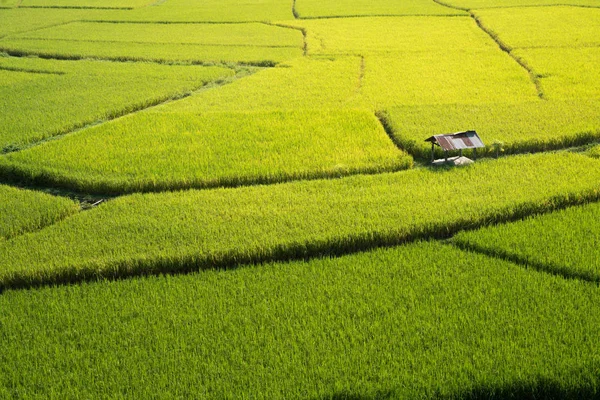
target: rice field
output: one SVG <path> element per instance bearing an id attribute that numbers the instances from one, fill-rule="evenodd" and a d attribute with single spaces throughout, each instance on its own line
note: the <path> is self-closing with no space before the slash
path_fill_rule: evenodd
<path id="1" fill-rule="evenodd" d="M 35 54 L 54 57 L 75 58 L 94 58 L 124 60 L 210 62 L 217 63 L 240 62 L 251 64 L 271 64 L 302 56 L 303 38 L 301 31 L 287 28 L 257 23 L 241 24 L 149 24 L 127 23 L 73 22 L 66 24 L 14 35 L 0 41 L 0 49 L 10 53 Z"/>
<path id="2" fill-rule="evenodd" d="M 599 10 L 598 0 L 243 0 L 0 0 L 0 398 L 465 399 L 591 399 L 600 397 L 598 226 L 600 209 Z M 473 165 L 429 166 L 431 147 L 423 141 L 432 135 L 475 129 L 486 145 Z"/>
<path id="3" fill-rule="evenodd" d="M 0 150 L 12 151 L 30 143 L 68 132 L 96 121 L 108 119 L 176 97 L 184 95 L 214 80 L 234 75 L 234 71 L 224 67 L 172 66 L 144 63 L 120 63 L 85 61 L 59 61 L 30 58 L 18 58 L 0 57 L 0 74 L 7 79 L 0 86 L 0 107 L 3 111 L 0 115 Z"/>
<path id="4" fill-rule="evenodd" d="M 551 273 L 593 282 L 600 282 L 600 257 L 598 244 L 600 240 L 600 204 L 593 204 L 571 208 L 542 216 L 532 217 L 510 224 L 487 227 L 481 230 L 460 233 L 453 240 L 458 246 L 516 261 L 529 267 Z"/>
<path id="5" fill-rule="evenodd" d="M 0 287 L 26 286 L 35 284 L 76 281 L 98 277 L 115 277 L 151 273 L 187 271 L 275 259 L 301 258 L 400 243 L 420 237 L 443 237 L 458 230 L 496 221 L 502 221 L 531 213 L 600 198 L 598 161 L 586 156 L 566 153 L 559 155 L 539 155 L 515 157 L 485 162 L 466 168 L 443 171 L 423 169 L 375 175 L 364 175 L 332 180 L 300 181 L 277 185 L 123 196 L 34 234 L 16 238 L 0 244 Z M 564 178 L 579 175 L 578 181 Z M 504 176 L 514 176 L 509 182 Z"/>
<path id="6" fill-rule="evenodd" d="M 431 145 L 423 140 L 438 133 L 452 133 L 467 129 L 477 129 L 482 140 L 488 147 L 479 150 L 479 155 L 493 156 L 534 151 L 545 151 L 583 145 L 590 142 L 600 140 L 600 106 L 596 100 L 573 100 L 569 101 L 535 101 L 526 103 L 510 104 L 500 103 L 492 104 L 409 106 L 388 108 L 382 115 L 398 143 L 411 154 L 422 160 L 429 160 L 431 156 Z M 492 144 L 496 142 L 502 143 L 502 152 L 496 155 L 496 150 Z M 440 159 L 443 155 L 442 151 L 438 148 L 435 153 Z"/>
<path id="7" fill-rule="evenodd" d="M 50 225 L 76 213 L 79 209 L 79 205 L 73 201 L 65 198 L 50 195 L 39 192 L 14 188 L 4 185 L 0 185 L 0 241 L 14 237 L 24 233 L 41 229 L 46 226 Z"/>
<path id="8" fill-rule="evenodd" d="M 420 0 L 412 0 L 400 2 L 388 0 L 377 1 L 377 2 L 366 0 L 350 0 L 341 2 L 333 0 L 296 0 L 295 5 L 296 14 L 300 18 L 348 17 L 361 16 L 375 16 L 396 15 L 400 16 L 411 15 L 463 15 L 466 13 L 443 6 L 432 1 Z"/>
<path id="9" fill-rule="evenodd" d="M 412 167 L 412 158 L 394 146 L 373 114 L 363 111 L 299 111 L 295 112 L 209 113 L 199 114 L 167 113 L 146 113 L 138 114 L 85 130 L 60 140 L 46 143 L 24 151 L 10 154 L 0 159 L 0 176 L 71 189 L 86 193 L 117 193 L 213 187 L 275 182 L 304 178 L 336 177 L 354 173 L 373 173 L 405 169 Z"/>
<path id="10" fill-rule="evenodd" d="M 168 397 L 235 398 L 477 398 L 593 398 L 598 392 L 598 313 L 599 291 L 592 285 L 522 269 L 514 264 L 435 243 L 420 243 L 392 249 L 384 249 L 337 258 L 249 266 L 230 271 L 212 271 L 180 276 L 164 276 L 7 292 L 0 296 L 0 344 L 0 392 L 1 396 L 33 397 L 50 393 L 59 397 L 154 397 L 158 392 Z"/>

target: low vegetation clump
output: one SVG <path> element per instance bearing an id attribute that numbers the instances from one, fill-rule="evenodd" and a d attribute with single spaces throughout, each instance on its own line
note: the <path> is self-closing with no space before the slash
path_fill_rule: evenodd
<path id="1" fill-rule="evenodd" d="M 439 105 L 390 108 L 380 115 L 399 144 L 411 154 L 422 160 L 429 160 L 431 156 L 431 144 L 424 141 L 428 137 L 438 134 L 450 133 L 472 129 L 477 131 L 487 148 L 478 150 L 479 155 L 497 156 L 492 144 L 496 141 L 503 142 L 506 154 L 534 151 L 541 151 L 581 145 L 600 138 L 600 105 L 597 101 L 587 100 L 574 100 L 572 101 L 536 101 L 518 104 L 503 104 Z M 443 154 L 438 146 L 436 156 L 440 158 Z"/>
<path id="2" fill-rule="evenodd" d="M 127 23 L 75 22 L 14 35 L 0 42 L 0 49 L 13 53 L 36 54 L 65 58 L 79 58 L 86 57 L 125 60 L 173 61 L 210 62 L 241 62 L 267 65 L 302 56 L 303 40 L 302 33 L 298 30 L 258 23 L 242 24 L 152 24 Z"/>
<path id="3" fill-rule="evenodd" d="M 421 237 L 444 237 L 460 229 L 475 227 L 495 221 L 504 221 L 531 213 L 600 198 L 600 170 L 598 161 L 582 155 L 566 153 L 558 155 L 521 156 L 479 163 L 465 168 L 445 170 L 423 169 L 376 175 L 364 175 L 332 180 L 303 181 L 277 185 L 154 194 L 136 194 L 119 198 L 36 233 L 0 244 L 0 288 L 53 282 L 74 281 L 101 276 L 123 277 L 127 275 L 196 270 L 202 268 L 275 259 L 300 258 L 322 254 L 332 254 L 397 243 Z M 579 179 L 564 179 L 575 176 Z"/>
<path id="4" fill-rule="evenodd" d="M 75 214 L 79 209 L 79 205 L 68 199 L 49 195 L 39 192 L 14 188 L 4 185 L 0 185 L 0 242 L 5 239 L 17 236 L 23 233 L 40 229 L 57 222 L 68 216 Z"/>
<path id="5" fill-rule="evenodd" d="M 290 112 L 206 113 L 202 114 L 163 113 L 142 113 L 88 129 L 73 135 L 0 158 L 0 176 L 42 184 L 64 187 L 87 193 L 115 193 L 166 190 L 275 182 L 301 178 L 336 177 L 353 173 L 372 173 L 405 169 L 412 166 L 412 158 L 395 147 L 373 114 L 363 111 L 296 111 Z"/>
<path id="6" fill-rule="evenodd" d="M 83 61 L 59 61 L 30 58 L 18 58 L 0 57 L 0 72 L 5 79 L 0 86 L 0 150 L 21 146 L 69 131 L 94 122 L 108 119 L 159 103 L 172 98 L 184 95 L 214 80 L 234 75 L 234 71 L 229 68 L 175 65 L 171 66 L 146 63 L 122 63 Z"/>
<path id="7" fill-rule="evenodd" d="M 453 240 L 458 246 L 482 252 L 506 259 L 514 260 L 531 267 L 560 275 L 596 282 L 600 282 L 600 249 L 597 245 L 600 241 L 600 228 L 598 224 L 600 217 L 600 204 L 596 203 L 589 205 L 571 208 L 542 216 L 531 217 L 518 222 L 490 227 L 475 231 L 459 233 Z"/>
<path id="8" fill-rule="evenodd" d="M 510 398 L 594 398 L 600 384 L 597 372 L 600 292 L 596 286 L 526 270 L 508 262 L 434 243 L 420 243 L 341 257 L 243 267 L 229 271 L 212 271 L 180 276 L 166 276 L 6 292 L 0 296 L 0 345 L 0 396 L 116 397 L 137 398 L 157 397 L 294 398 Z"/>

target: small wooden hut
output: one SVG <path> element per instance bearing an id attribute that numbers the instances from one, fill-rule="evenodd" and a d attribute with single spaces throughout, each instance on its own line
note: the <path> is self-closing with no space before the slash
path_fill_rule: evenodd
<path id="1" fill-rule="evenodd" d="M 457 165 L 472 162 L 469 158 L 463 157 L 462 153 L 464 149 L 473 149 L 475 159 L 477 155 L 477 148 L 481 148 L 486 147 L 476 132 L 477 131 L 467 131 L 448 134 L 434 135 L 424 141 L 432 143 L 432 164 L 441 163 L 447 163 L 451 161 Z M 442 148 L 446 157 L 442 160 L 435 160 L 435 146 L 437 145 Z M 459 156 L 449 159 L 449 152 L 459 150 Z"/>

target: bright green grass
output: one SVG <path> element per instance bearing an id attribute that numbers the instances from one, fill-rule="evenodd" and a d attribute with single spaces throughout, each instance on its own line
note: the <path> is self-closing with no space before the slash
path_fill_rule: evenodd
<path id="1" fill-rule="evenodd" d="M 362 102 L 377 110 L 400 105 L 461 104 L 477 104 L 498 102 L 517 103 L 535 101 L 538 97 L 535 85 L 531 82 L 528 73 L 515 62 L 498 50 L 491 50 L 487 52 L 464 52 L 454 51 L 423 53 L 408 53 L 403 55 L 384 57 L 366 57 L 364 65 L 364 76 L 360 93 Z"/>
<path id="2" fill-rule="evenodd" d="M 359 18 L 324 20 L 295 21 L 294 25 L 303 27 L 308 33 L 308 54 L 330 53 L 335 54 L 356 54 L 364 56 L 358 103 L 376 109 L 397 105 L 442 104 L 496 102 L 516 102 L 537 100 L 537 91 L 526 70 L 499 49 L 497 44 L 484 33 L 471 18 L 454 17 L 450 18 L 436 17 L 404 17 L 400 18 L 385 17 L 381 18 Z"/>
<path id="3" fill-rule="evenodd" d="M 0 241 L 30 231 L 39 229 L 63 219 L 66 217 L 75 213 L 79 210 L 79 205 L 70 200 L 37 192 L 9 187 L 10 186 L 0 185 Z"/>
<path id="4" fill-rule="evenodd" d="M 316 18 L 321 17 L 344 16 L 383 15 L 458 15 L 465 13 L 460 11 L 439 5 L 432 1 L 424 0 L 408 0 L 400 2 L 393 0 L 371 1 L 373 0 L 348 0 L 344 1 L 328 0 L 296 0 L 295 7 L 296 11 L 301 18 Z"/>
<path id="5" fill-rule="evenodd" d="M 442 105 L 436 106 L 396 107 L 385 110 L 385 118 L 397 142 L 410 153 L 422 159 L 429 159 L 431 155 L 431 145 L 423 140 L 435 134 L 450 133 L 472 129 L 477 131 L 487 148 L 478 150 L 480 155 L 486 153 L 490 155 L 496 154 L 492 144 L 496 141 L 502 142 L 504 150 L 508 153 L 549 150 L 584 144 L 600 138 L 600 103 L 591 100 L 563 101 L 542 101 L 538 101 L 519 104 Z M 442 151 L 437 151 L 438 158 L 442 155 Z"/>
<path id="6" fill-rule="evenodd" d="M 374 115 L 363 111 L 298 111 L 292 112 L 214 113 L 200 115 L 172 113 L 142 113 L 83 131 L 67 137 L 0 158 L 0 175 L 17 175 L 22 179 L 32 179 L 37 183 L 66 187 L 89 193 L 124 192 L 239 185 L 237 184 L 275 182 L 293 179 L 344 175 L 357 172 L 382 172 L 412 167 L 412 159 L 394 146 Z"/>
<path id="7" fill-rule="evenodd" d="M 592 398 L 598 394 L 600 292 L 594 286 L 522 269 L 512 264 L 435 243 L 422 243 L 337 258 L 254 266 L 228 271 L 210 271 L 184 276 L 166 276 L 19 291 L 7 291 L 0 296 L 0 346 L 0 397 L 146 398 L 255 398 L 259 399 L 336 398 Z"/>
<path id="8" fill-rule="evenodd" d="M 276 67 L 263 70 L 251 76 L 219 88 L 199 93 L 188 98 L 159 107 L 155 110 L 163 112 L 243 111 L 266 110 L 292 110 L 321 108 L 325 109 L 356 108 L 359 104 L 355 101 L 360 89 L 361 61 L 356 57 L 337 57 L 325 58 L 305 57 L 281 64 Z"/>
<path id="9" fill-rule="evenodd" d="M 408 55 L 403 53 L 436 53 L 453 50 L 463 52 L 467 51 L 488 52 L 492 50 L 500 52 L 497 45 L 483 32 L 470 17 L 367 17 L 363 18 L 348 18 L 313 20 L 296 20 L 287 24 L 303 28 L 307 30 L 308 50 L 309 54 L 393 55 L 401 53 L 400 57 L 414 57 L 415 54 Z"/>
<path id="10" fill-rule="evenodd" d="M 145 6 L 154 3 L 154 0 L 23 0 L 21 4 L 24 7 L 69 7 L 84 8 L 88 7 L 97 8 L 132 8 Z"/>
<path id="11" fill-rule="evenodd" d="M 600 162 L 586 156 L 565 153 L 558 155 L 521 156 L 480 163 L 466 168 L 443 170 L 420 169 L 389 174 L 355 176 L 343 179 L 306 181 L 267 186 L 124 196 L 31 235 L 23 236 L 0 244 L 0 288 L 38 283 L 80 280 L 93 277 L 183 271 L 270 259 L 311 256 L 323 253 L 329 254 L 394 243 L 421 236 L 446 235 L 459 229 L 528 214 L 533 211 L 551 209 L 558 205 L 575 203 L 600 197 Z"/>
<path id="12" fill-rule="evenodd" d="M 600 203 L 571 208 L 542 216 L 531 217 L 519 222 L 489 227 L 476 231 L 459 233 L 453 240 L 460 246 L 470 248 L 504 258 L 516 260 L 533 267 L 562 275 L 593 281 L 600 282 Z"/>
<path id="13" fill-rule="evenodd" d="M 65 10 L 49 9 L 30 9 L 19 8 L 15 9 L 0 9 L 0 38 L 12 34 L 24 32 L 77 20 L 84 18 L 90 18 L 103 16 L 108 18 L 109 15 L 113 15 L 116 11 L 98 10 L 64 9 Z"/>
<path id="14" fill-rule="evenodd" d="M 246 0 L 242 2 L 238 0 L 168 0 L 152 6 L 140 8 L 130 11 L 123 11 L 113 16 L 104 18 L 105 20 L 120 21 L 172 22 L 241 22 L 286 20 L 293 19 L 291 0 Z"/>
<path id="15" fill-rule="evenodd" d="M 598 0 L 443 0 L 442 2 L 448 5 L 468 9 L 500 8 L 508 8 L 534 6 L 567 5 L 580 6 L 599 7 Z"/>
<path id="16" fill-rule="evenodd" d="M 588 151 L 588 155 L 595 158 L 600 158 L 600 145 L 598 145 L 593 147 Z"/>
<path id="17" fill-rule="evenodd" d="M 232 70 L 218 67 L 182 66 L 170 66 L 142 63 L 123 63 L 80 61 L 56 61 L 21 58 L 0 58 L 0 68 L 10 68 L 54 72 L 45 74 L 35 73 L 33 79 L 24 81 L 20 76 L 6 85 L 0 85 L 0 149 L 10 146 L 18 146 L 69 131 L 83 125 L 148 106 L 175 96 L 181 95 L 198 88 L 215 79 L 232 75 Z M 17 73 L 5 71 L 1 75 Z"/>
<path id="18" fill-rule="evenodd" d="M 7 8 L 16 6 L 18 4 L 19 0 L 0 0 L 0 8 Z"/>
<path id="19" fill-rule="evenodd" d="M 600 46 L 599 48 L 559 49 L 539 49 L 513 50 L 514 54 L 526 62 L 540 77 L 542 91 L 546 99 L 569 99 L 596 98 L 600 97 L 600 70 L 598 66 L 600 59 Z"/>
<path id="20" fill-rule="evenodd" d="M 496 34 L 509 48 L 550 47 L 577 47 L 600 46 L 600 2 L 596 2 L 597 8 L 565 7 L 528 7 L 515 9 L 513 8 L 486 10 L 477 10 L 476 14 L 483 24 Z"/>
<path id="21" fill-rule="evenodd" d="M 12 36 L 0 42 L 0 49 L 10 52 L 30 53 L 58 57 L 88 57 L 124 60 L 181 61 L 212 62 L 237 62 L 261 64 L 272 64 L 289 59 L 303 56 L 303 37 L 301 32 L 297 30 L 255 23 L 245 24 L 154 24 L 75 22 L 67 24 Z"/>

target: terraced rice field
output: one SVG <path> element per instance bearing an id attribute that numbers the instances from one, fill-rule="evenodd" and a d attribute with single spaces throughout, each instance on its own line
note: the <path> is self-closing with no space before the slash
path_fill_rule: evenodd
<path id="1" fill-rule="evenodd" d="M 600 398 L 600 255 L 597 250 L 600 233 L 600 4 L 595 0 L 338 0 L 156 0 L 0 0 L 0 398 L 495 399 L 583 399 Z M 486 146 L 478 151 L 478 160 L 469 166 L 431 166 L 429 136 L 475 129 Z"/>

